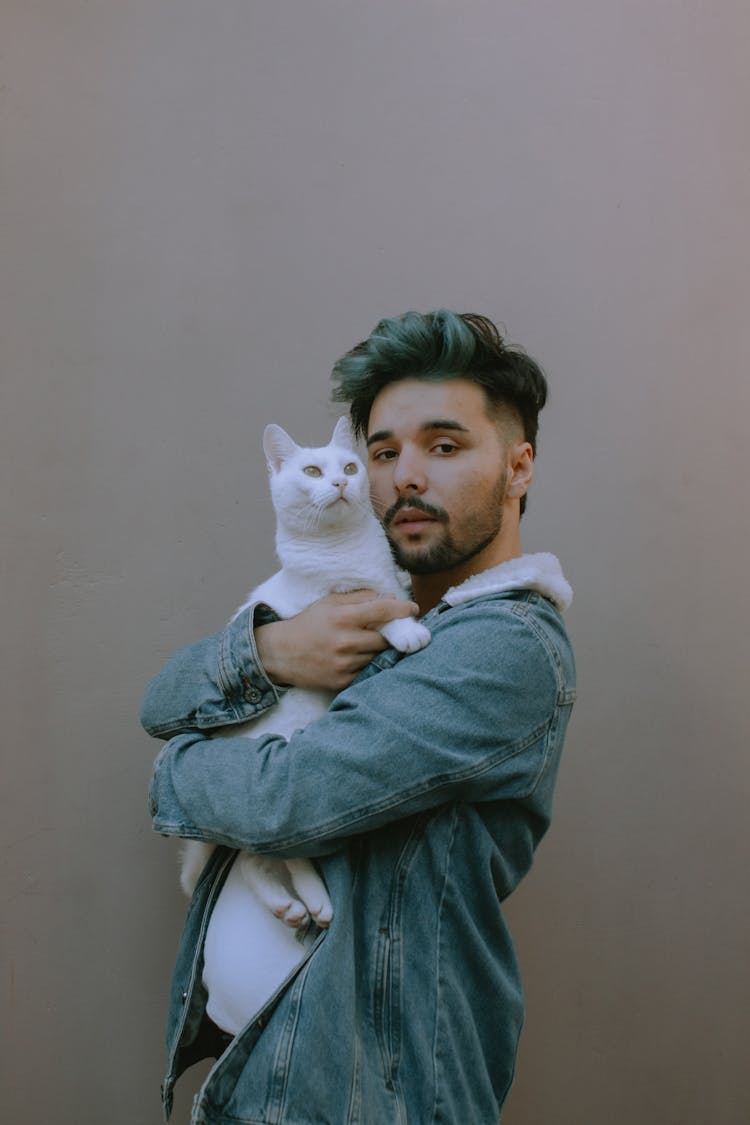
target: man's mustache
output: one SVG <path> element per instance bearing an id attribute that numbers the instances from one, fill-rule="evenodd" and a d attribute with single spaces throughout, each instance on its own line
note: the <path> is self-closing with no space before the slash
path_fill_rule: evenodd
<path id="1" fill-rule="evenodd" d="M 383 518 L 383 526 L 388 527 L 396 516 L 403 508 L 407 508 L 421 511 L 438 521 L 445 522 L 448 520 L 448 513 L 443 509 L 428 504 L 417 497 L 410 498 L 402 497 L 392 506 L 387 510 Z"/>

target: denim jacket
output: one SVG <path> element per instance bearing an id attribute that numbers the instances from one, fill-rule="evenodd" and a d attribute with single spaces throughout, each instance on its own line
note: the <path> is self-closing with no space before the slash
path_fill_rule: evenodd
<path id="1" fill-rule="evenodd" d="M 168 1116 L 174 1082 L 188 1065 L 211 1054 L 220 1055 L 195 1099 L 193 1125 L 495 1125 L 512 1079 L 524 1009 L 519 970 L 501 904 L 531 866 L 534 850 L 549 825 L 554 784 L 574 691 L 574 661 L 561 615 L 572 595 L 554 556 L 539 553 L 503 563 L 454 588 L 425 617 L 433 641 L 422 651 L 404 658 L 392 649 L 382 652 L 334 702 L 326 715 L 286 741 L 275 736 L 210 739 L 210 730 L 254 717 L 276 702 L 278 691 L 266 678 L 253 645 L 253 606 L 221 632 L 175 655 L 148 688 L 142 717 L 149 734 L 170 739 L 157 757 L 149 792 L 155 831 L 219 842 L 190 903 L 173 977 L 168 1022 L 168 1070 L 163 1095 Z M 315 857 L 336 911 L 332 925 L 313 939 L 302 962 L 240 1034 L 216 1052 L 203 1014 L 202 947 L 210 912 L 238 847 L 272 855 Z"/>

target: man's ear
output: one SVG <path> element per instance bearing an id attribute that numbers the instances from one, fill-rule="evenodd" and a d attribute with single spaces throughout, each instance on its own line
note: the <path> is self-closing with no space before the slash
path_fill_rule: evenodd
<path id="1" fill-rule="evenodd" d="M 529 442 L 516 442 L 511 445 L 509 464 L 509 475 L 507 485 L 507 494 L 510 498 L 519 499 L 525 495 L 533 480 L 534 466 L 534 458 L 532 446 Z"/>

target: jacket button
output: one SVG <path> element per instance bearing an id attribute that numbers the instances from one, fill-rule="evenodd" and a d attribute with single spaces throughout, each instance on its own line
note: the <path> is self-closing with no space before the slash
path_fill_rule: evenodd
<path id="1" fill-rule="evenodd" d="M 255 687 L 249 687 L 245 692 L 245 700 L 254 704 L 259 703 L 262 697 L 262 693 Z"/>
<path id="2" fill-rule="evenodd" d="M 184 1005 L 187 999 L 188 994 L 187 991 L 183 991 L 182 994 L 182 1004 Z"/>

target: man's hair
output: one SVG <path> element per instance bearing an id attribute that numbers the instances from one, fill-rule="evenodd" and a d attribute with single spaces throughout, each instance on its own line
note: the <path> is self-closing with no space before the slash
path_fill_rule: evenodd
<path id="1" fill-rule="evenodd" d="M 334 401 L 349 403 L 352 422 L 356 434 L 365 435 L 374 398 L 389 384 L 408 378 L 436 381 L 459 377 L 472 381 L 484 389 L 490 406 L 498 413 L 504 409 L 516 416 L 522 427 L 524 438 L 536 453 L 538 415 L 547 399 L 547 382 L 541 367 L 520 348 L 507 345 L 494 323 L 484 316 L 439 309 L 428 313 L 408 312 L 401 316 L 381 320 L 367 339 L 359 343 L 336 362 L 331 377 L 335 382 Z M 522 497 L 521 512 L 526 507 Z"/>

